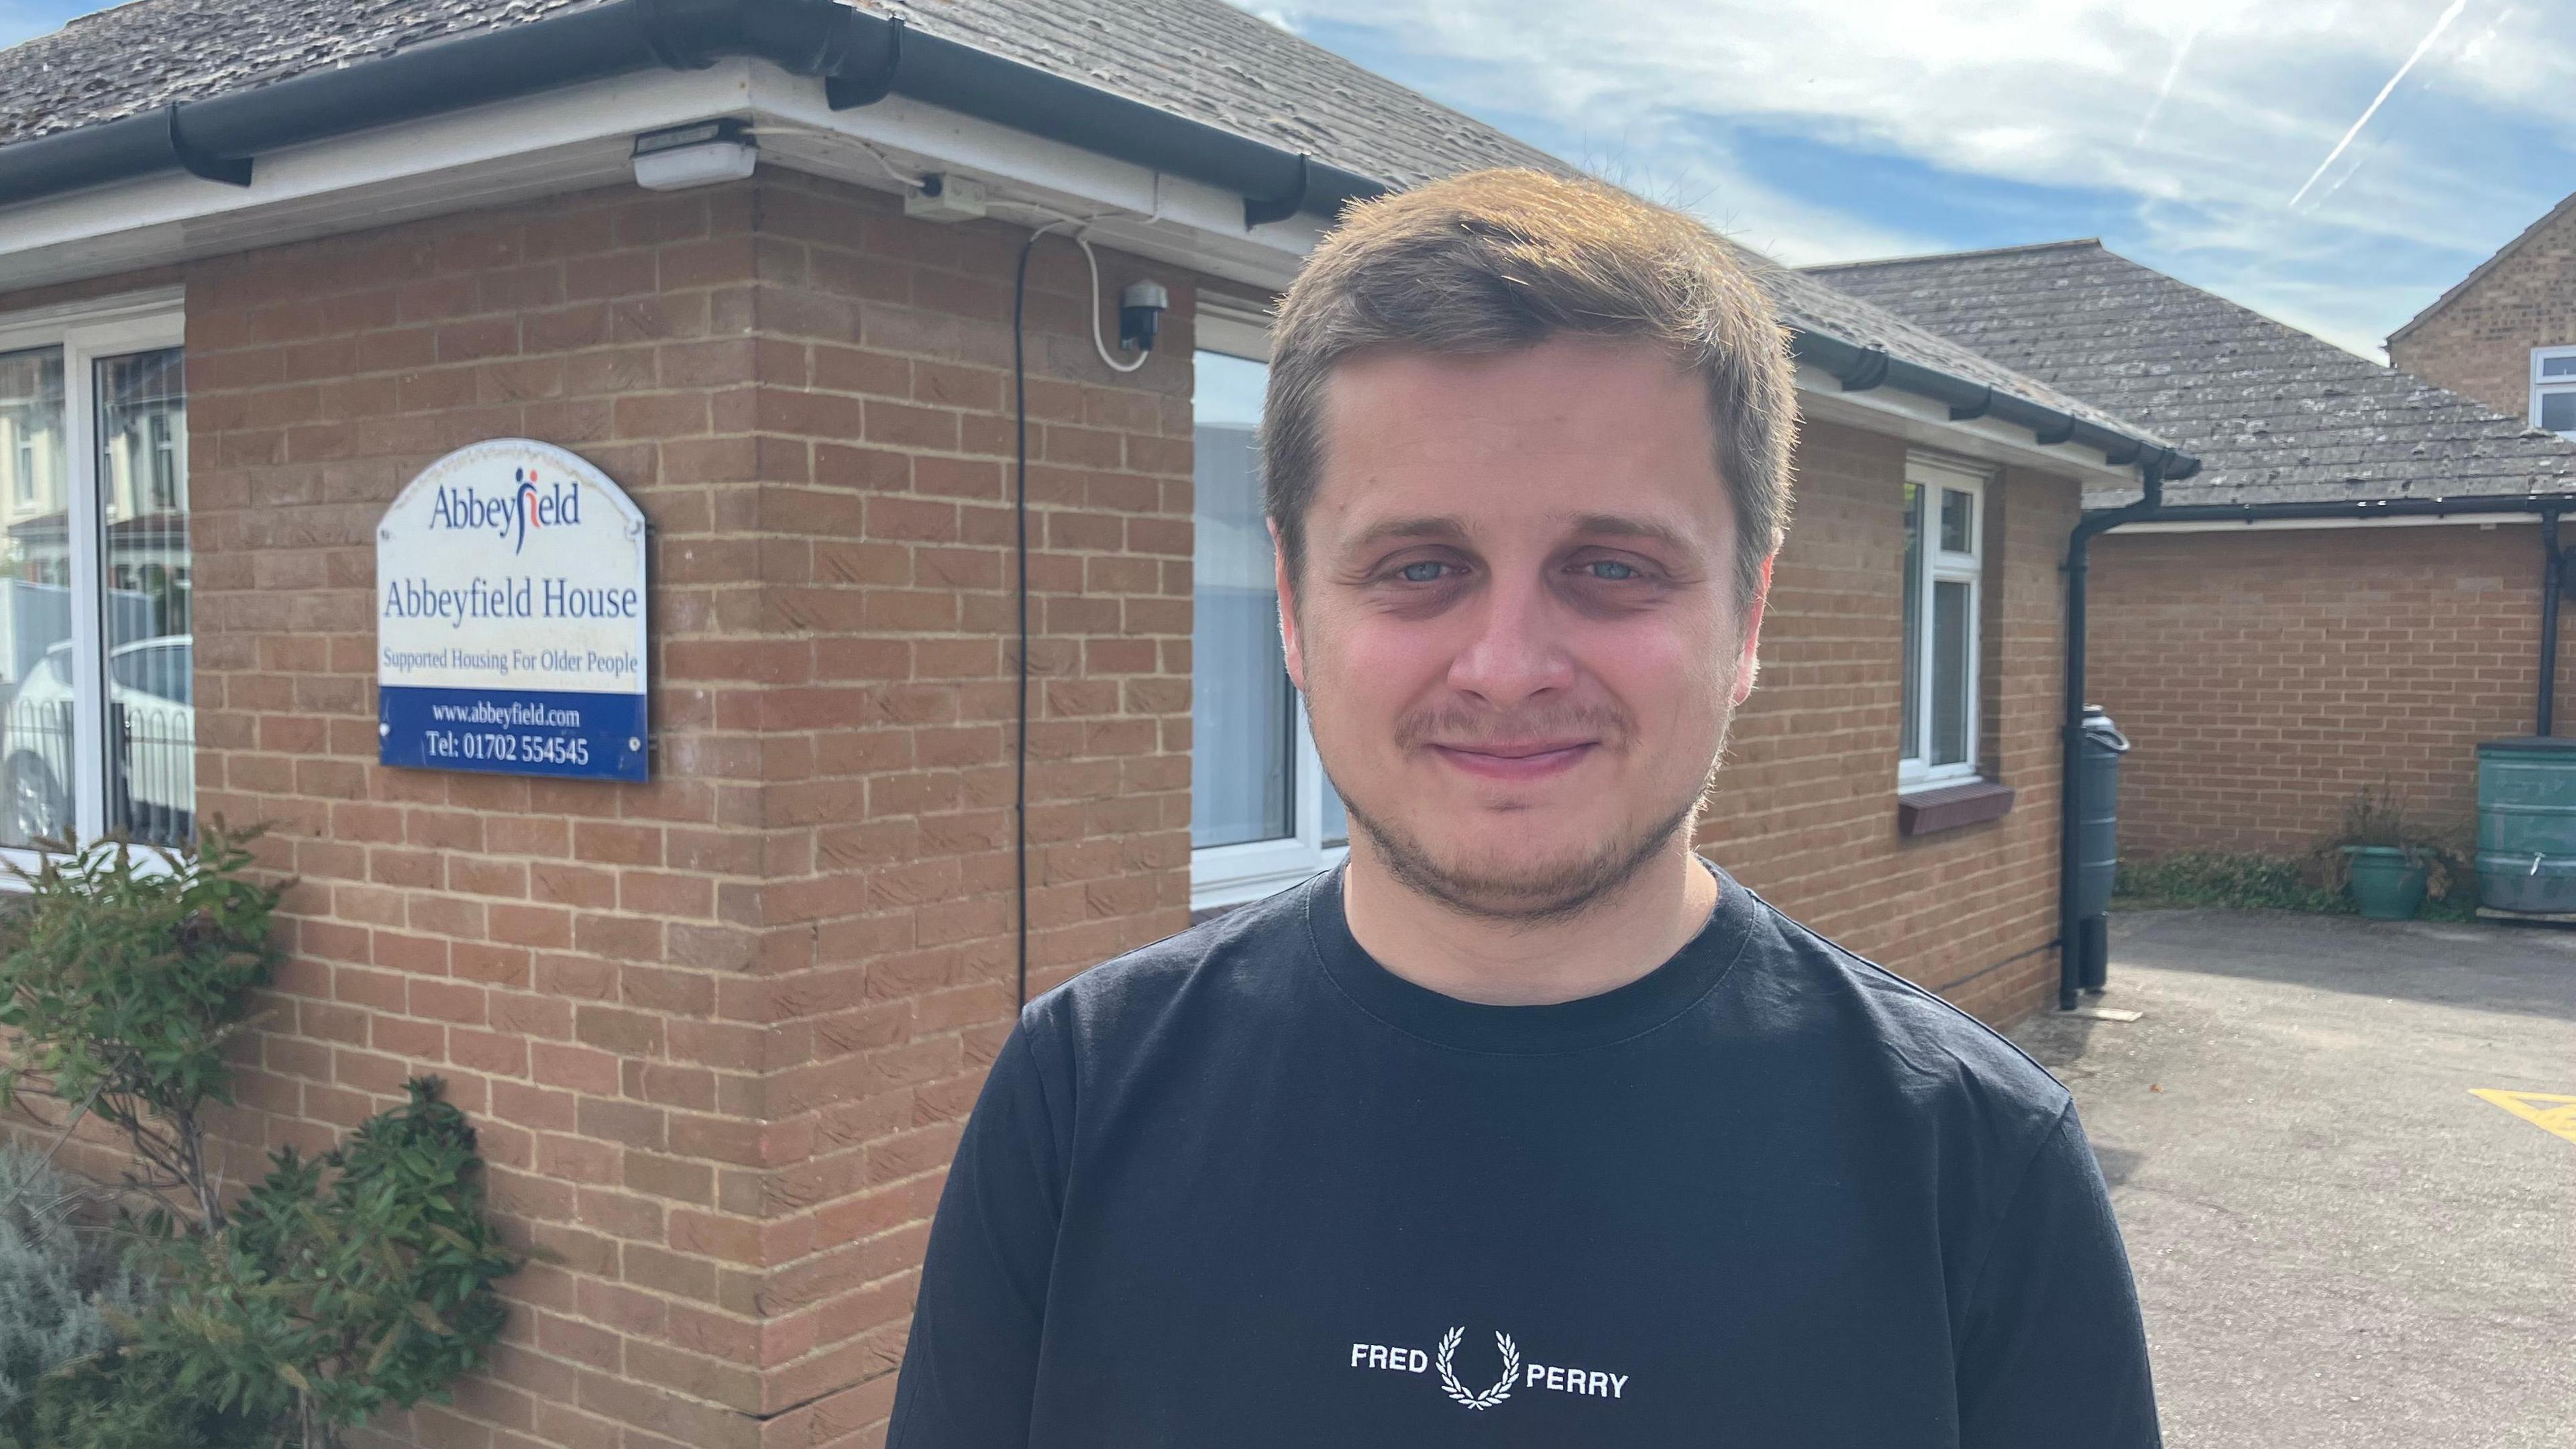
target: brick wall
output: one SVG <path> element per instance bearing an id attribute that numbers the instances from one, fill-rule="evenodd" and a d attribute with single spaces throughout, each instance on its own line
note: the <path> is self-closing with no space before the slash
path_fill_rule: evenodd
<path id="1" fill-rule="evenodd" d="M 2095 543 L 2091 587 L 2090 691 L 2136 745 L 2121 773 L 2121 850 L 2131 857 L 2188 849 L 2299 853 L 2339 822 L 2344 804 L 2361 786 L 2389 782 L 2426 816 L 2464 823 L 2474 809 L 2476 742 L 2531 733 L 2537 682 L 2539 545 L 2533 524 L 2107 535 Z M 2562 631 L 2562 666 L 2576 644 Z"/>
<path id="2" fill-rule="evenodd" d="M 266 859 L 297 874 L 270 1026 L 244 1052 L 229 1171 L 238 1182 L 277 1144 L 320 1145 L 395 1099 L 405 1076 L 435 1071 L 480 1128 L 497 1214 L 537 1259 L 506 1285 L 518 1308 L 496 1365 L 444 1407 L 382 1421 L 367 1442 L 486 1446 L 817 1446 L 868 1439 L 887 1406 L 927 1218 L 961 1117 L 1012 1009 L 1012 517 L 1007 495 L 1010 227 L 932 227 L 872 193 L 768 177 L 669 197 L 614 191 L 234 256 L 187 268 L 200 808 L 277 825 Z M 1141 374 L 1115 379 L 1091 353 L 1080 256 L 1056 240 L 1032 267 L 1033 989 L 1185 922 L 1189 589 L 1187 324 Z M 655 781 L 639 786 L 391 770 L 374 765 L 372 523 L 414 471 L 456 445 L 517 434 L 572 447 L 622 483 L 652 520 Z M 1137 268 L 1105 254 L 1112 291 Z"/>
<path id="3" fill-rule="evenodd" d="M 2013 469 L 1989 486 L 1981 668 L 1982 768 L 2020 793 L 2002 819 L 1907 841 L 1896 834 L 1896 754 L 1901 725 L 1902 441 L 1834 425 L 1810 424 L 1800 444 L 1795 522 L 1775 571 L 1758 687 L 1739 716 L 1701 837 L 1704 850 L 1752 887 L 1815 929 L 1998 1022 L 2019 1016 L 2053 993 L 2057 964 L 2047 945 L 2056 937 L 2057 721 L 2062 606 L 2058 562 L 2078 507 L 2071 482 Z"/>
<path id="4" fill-rule="evenodd" d="M 2478 400 L 2511 418 L 2529 416 L 2530 352 L 2534 347 L 2576 345 L 2576 207 L 2546 222 L 2488 274 L 2405 335 L 2391 339 L 2387 347 L 2394 367 Z"/>
<path id="5" fill-rule="evenodd" d="M 275 825 L 268 860 L 298 874 L 271 1024 L 245 1050 L 231 1170 L 237 1182 L 276 1144 L 319 1145 L 393 1100 L 404 1076 L 435 1071 L 481 1129 L 497 1214 L 539 1258 L 513 1280 L 509 1343 L 453 1405 L 383 1420 L 365 1441 L 494 1449 L 873 1443 L 889 1404 L 927 1223 L 956 1133 L 1012 1011 L 1012 596 L 1008 280 L 1022 232 L 908 221 L 890 198 L 788 174 L 664 197 L 621 189 L 224 258 L 187 268 L 201 807 Z M 1984 758 L 2021 796 L 2004 820 L 1909 843 L 1895 837 L 1902 445 L 1823 425 L 1802 446 L 1800 517 L 1778 571 L 1761 685 L 1743 713 L 1704 841 L 1748 883 L 1846 943 L 1998 1020 L 2037 1004 L 2053 979 L 2057 553 L 2074 510 L 2071 484 L 2016 471 L 1989 492 Z M 1031 269 L 1031 991 L 1186 923 L 1190 634 L 1189 277 L 1153 266 L 1176 300 L 1161 357 L 1116 377 L 1092 354 L 1078 253 L 1044 242 Z M 655 781 L 635 786 L 380 769 L 374 764 L 372 524 L 409 476 L 451 447 L 516 434 L 572 447 L 624 484 L 652 520 Z M 1110 290 L 1147 269 L 1104 253 Z"/>

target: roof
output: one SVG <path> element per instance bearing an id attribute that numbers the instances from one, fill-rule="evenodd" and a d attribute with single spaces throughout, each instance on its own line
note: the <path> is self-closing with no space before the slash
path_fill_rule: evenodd
<path id="1" fill-rule="evenodd" d="M 2111 252 L 2094 239 L 1812 268 L 1809 273 L 2059 389 L 2172 438 L 2202 459 L 2202 473 L 2164 489 L 2168 504 L 2342 501 L 2576 493 L 2576 445 Z M 2130 497 L 2115 490 L 2088 494 L 2087 506 L 2110 506 Z"/>
<path id="2" fill-rule="evenodd" d="M 1480 167 L 1515 164 L 1572 174 L 1567 163 L 1219 0 L 869 0 L 863 7 L 931 33 L 1401 187 Z M 466 33 L 522 25 L 597 5 L 605 0 L 132 0 L 0 53 L 0 146 L 368 61 Z M 2140 428 L 1806 275 L 1753 259 L 1785 322 L 2008 393 L 2132 438 Z"/>
<path id="3" fill-rule="evenodd" d="M 2443 310 L 2541 232 L 2576 208 L 2576 194 L 2571 194 L 2523 230 L 2431 303 L 2391 333 L 2387 341 L 2394 343 Z"/>
<path id="4" fill-rule="evenodd" d="M 1219 0 L 871 0 L 857 8 L 901 19 L 925 32 L 1033 65 L 1294 151 L 1308 151 L 1393 184 L 1407 185 L 1483 165 L 1514 164 L 1564 169 L 1554 158 Z M 0 52 L 0 145 L 363 61 L 469 31 L 511 26 L 593 6 L 601 0 L 131 0 Z"/>

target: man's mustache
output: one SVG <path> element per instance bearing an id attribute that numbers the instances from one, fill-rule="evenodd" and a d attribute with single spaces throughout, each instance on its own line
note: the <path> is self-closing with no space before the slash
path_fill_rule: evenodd
<path id="1" fill-rule="evenodd" d="M 1430 744 L 1471 748 L 1483 744 L 1577 739 L 1595 741 L 1613 749 L 1625 746 L 1635 733 L 1633 722 L 1624 711 L 1605 705 L 1566 705 L 1534 710 L 1495 710 L 1453 703 L 1406 713 L 1396 723 L 1396 744 L 1407 750 Z"/>

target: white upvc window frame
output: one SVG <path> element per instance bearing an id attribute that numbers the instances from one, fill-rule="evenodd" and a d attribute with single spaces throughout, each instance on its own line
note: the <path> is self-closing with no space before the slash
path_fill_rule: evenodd
<path id="1" fill-rule="evenodd" d="M 1193 849 L 1191 860 L 1191 908 L 1196 911 L 1244 903 L 1265 897 L 1342 862 L 1348 852 L 1346 844 L 1326 844 L 1323 838 L 1323 770 L 1313 740 L 1303 696 L 1296 695 L 1292 768 L 1294 835 L 1266 840 Z M 1201 299 L 1195 318 L 1197 348 L 1268 364 L 1271 353 L 1267 319 L 1258 311 L 1229 305 L 1213 297 Z"/>
<path id="2" fill-rule="evenodd" d="M 2529 424 L 2535 428 L 2542 428 L 2542 401 L 2546 395 L 2576 393 L 2576 371 L 2554 376 L 2544 376 L 2544 364 L 2550 361 L 2576 359 L 2576 344 L 2531 348 L 2529 369 Z M 2576 429 L 2559 431 L 2560 436 L 2576 440 Z"/>
<path id="3" fill-rule="evenodd" d="M 1914 739 L 1900 741 L 1897 782 L 1901 793 L 1939 788 L 1980 779 L 1983 544 L 1988 522 L 1988 497 L 1992 471 L 1949 456 L 1908 453 L 1904 479 L 1921 490 L 1923 565 L 1912 602 L 1919 623 L 1914 644 L 1919 685 L 1923 696 L 1916 710 Z M 1931 702 L 1937 656 L 1934 605 L 1937 583 L 1965 583 L 1968 632 L 1964 686 L 1966 759 L 1952 764 L 1930 765 L 1935 726 Z M 1944 489 L 1968 492 L 1972 500 L 1970 550 L 1961 554 L 1940 547 L 1940 495 Z M 1904 673 L 1900 659 L 1900 721 Z"/>
<path id="4" fill-rule="evenodd" d="M 96 361 L 133 353 L 184 346 L 184 298 L 175 288 L 0 315 L 0 353 L 60 347 L 63 361 L 66 465 L 66 529 L 73 607 L 70 612 L 75 697 L 88 705 L 74 711 L 72 779 L 65 783 L 72 807 L 74 837 L 85 844 L 107 833 L 107 740 L 109 695 L 105 653 L 107 595 L 103 585 L 103 518 L 98 465 Z M 0 845 L 0 856 L 32 872 L 40 868 L 47 852 Z M 136 855 L 137 868 L 158 869 L 159 853 L 147 850 Z M 0 871 L 0 889 L 24 888 Z"/>

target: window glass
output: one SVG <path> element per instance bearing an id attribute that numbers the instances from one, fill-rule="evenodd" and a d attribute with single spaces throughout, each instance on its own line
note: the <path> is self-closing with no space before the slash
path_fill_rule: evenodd
<path id="1" fill-rule="evenodd" d="M 1932 766 L 1963 764 L 1969 759 L 1967 682 L 1970 662 L 1970 586 L 1967 582 L 1944 580 L 1935 582 L 1933 607 L 1934 663 Z"/>
<path id="2" fill-rule="evenodd" d="M 2540 426 L 2548 431 L 2559 432 L 2576 431 L 2576 390 L 2542 392 L 2540 396 Z"/>
<path id="3" fill-rule="evenodd" d="M 0 501 L 0 673 L 0 689 L 9 701 L 0 732 L 0 845 L 20 846 L 69 834 L 73 823 L 69 783 L 72 779 L 74 708 L 65 499 L 68 491 L 63 355 L 58 347 L 0 355 L 0 467 L 10 474 Z"/>
<path id="4" fill-rule="evenodd" d="M 1954 489 L 1943 489 L 1941 497 L 1941 548 L 1947 553 L 1970 553 L 1975 551 L 1974 513 L 1975 497 L 1970 492 Z"/>
<path id="5" fill-rule="evenodd" d="M 1922 513 L 1924 488 L 1910 481 L 1903 485 L 1905 539 L 1903 601 L 1903 665 L 1901 759 L 1913 760 L 1921 758 L 1921 653 Z"/>
<path id="6" fill-rule="evenodd" d="M 2576 354 L 2563 354 L 2542 358 L 2540 366 L 2540 377 L 2567 377 L 2576 378 Z"/>
<path id="7" fill-rule="evenodd" d="M 175 347 L 100 360 L 96 365 L 98 467 L 110 687 L 107 828 L 156 845 L 184 845 L 193 833 L 193 709 L 185 683 L 192 654 L 192 572 L 187 528 L 186 437 L 182 355 Z"/>
<path id="8" fill-rule="evenodd" d="M 1194 573 L 1192 839 L 1194 848 L 1239 844 L 1294 835 L 1295 704 L 1284 666 L 1271 549 L 1263 515 L 1255 435 L 1268 369 L 1259 362 L 1203 351 L 1195 355 Z"/>

